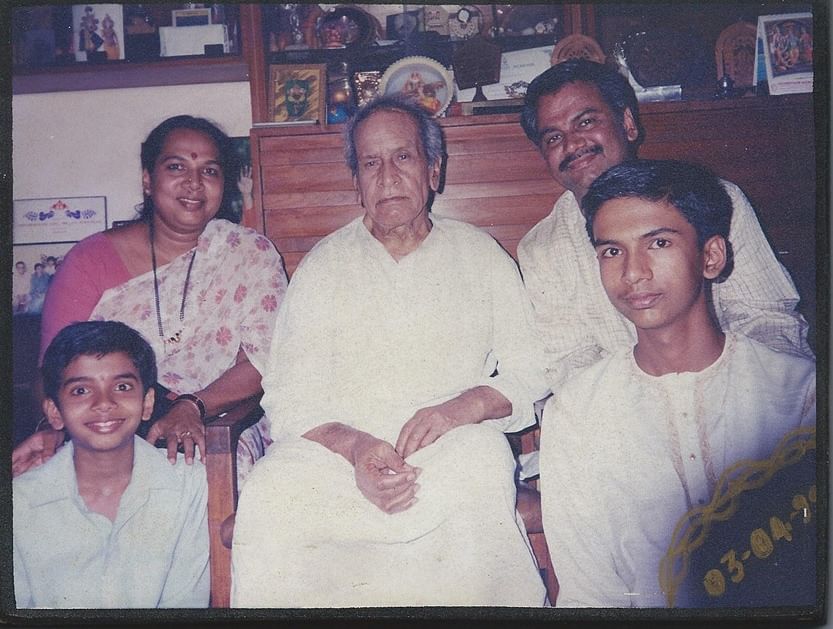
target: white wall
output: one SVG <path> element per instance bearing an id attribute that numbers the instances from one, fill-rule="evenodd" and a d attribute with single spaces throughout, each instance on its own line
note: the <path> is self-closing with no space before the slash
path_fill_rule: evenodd
<path id="1" fill-rule="evenodd" d="M 135 217 L 134 207 L 142 201 L 141 186 L 140 145 L 152 128 L 169 116 L 185 113 L 208 118 L 216 122 L 231 136 L 248 136 L 252 121 L 249 83 L 227 83 L 14 95 L 12 101 L 13 131 L 13 195 L 15 199 L 84 196 L 107 196 L 108 226 L 115 220 L 127 220 Z"/>

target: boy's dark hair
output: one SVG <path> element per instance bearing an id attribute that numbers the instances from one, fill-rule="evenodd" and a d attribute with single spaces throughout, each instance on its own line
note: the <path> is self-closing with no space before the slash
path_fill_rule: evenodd
<path id="1" fill-rule="evenodd" d="M 208 119 L 185 115 L 178 115 L 165 120 L 152 130 L 142 144 L 140 154 L 142 168 L 152 174 L 156 161 L 160 155 L 167 137 L 171 132 L 182 129 L 200 132 L 209 137 L 217 147 L 220 166 L 223 172 L 224 182 L 224 193 L 219 212 L 216 217 L 234 222 L 240 222 L 232 207 L 232 200 L 235 195 L 239 166 L 235 157 L 231 139 L 220 127 Z M 155 211 L 152 197 L 145 195 L 140 211 L 141 218 L 149 223 Z"/>
<path id="2" fill-rule="evenodd" d="M 137 370 L 145 393 L 157 381 L 157 371 L 155 355 L 151 347 L 141 334 L 123 323 L 116 321 L 86 321 L 71 324 L 61 330 L 54 338 L 45 352 L 41 369 L 44 391 L 47 398 L 57 401 L 64 371 L 71 361 L 82 355 L 101 357 L 108 354 L 119 352 L 125 353 L 130 359 Z"/>
<path id="3" fill-rule="evenodd" d="M 729 235 L 733 207 L 731 199 L 718 178 L 705 168 L 691 163 L 669 160 L 633 160 L 612 167 L 597 178 L 591 185 L 580 204 L 586 219 L 586 228 L 591 241 L 595 245 L 593 233 L 593 222 L 600 207 L 609 200 L 621 198 L 639 198 L 654 202 L 666 202 L 675 207 L 695 229 L 699 247 L 703 246 L 708 239 L 716 235 L 722 236 L 726 242 L 727 262 L 723 271 L 716 281 L 721 281 L 730 275 L 732 264 L 732 251 Z"/>
<path id="4" fill-rule="evenodd" d="M 539 148 L 541 137 L 537 124 L 537 112 L 538 102 L 541 97 L 556 92 L 569 83 L 578 82 L 585 82 L 596 86 L 602 97 L 624 126 L 624 111 L 630 108 L 638 133 L 637 140 L 631 144 L 634 153 L 643 136 L 643 131 L 639 119 L 638 102 L 634 91 L 626 78 L 611 66 L 594 62 L 581 58 L 575 58 L 554 65 L 536 77 L 530 84 L 527 90 L 521 115 L 521 125 L 528 138 Z"/>

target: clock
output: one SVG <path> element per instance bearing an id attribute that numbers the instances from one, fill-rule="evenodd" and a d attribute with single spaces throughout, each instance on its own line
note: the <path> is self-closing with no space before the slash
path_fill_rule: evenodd
<path id="1" fill-rule="evenodd" d="M 480 33 L 482 15 L 480 11 L 475 7 L 471 5 L 465 5 L 460 7 L 457 11 L 450 14 L 448 22 L 449 28 L 449 34 L 451 38 L 457 40 L 468 39 Z"/>

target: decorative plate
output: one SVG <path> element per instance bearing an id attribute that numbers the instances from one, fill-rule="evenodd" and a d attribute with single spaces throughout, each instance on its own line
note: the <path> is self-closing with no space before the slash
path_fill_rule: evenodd
<path id="1" fill-rule="evenodd" d="M 321 17 L 318 27 L 318 34 L 323 48 L 335 48 L 368 45 L 374 42 L 377 36 L 375 22 L 371 15 L 358 7 L 342 6 L 327 12 Z"/>
<path id="2" fill-rule="evenodd" d="M 386 95 L 401 93 L 410 96 L 424 108 L 435 116 L 442 114 L 451 102 L 454 93 L 452 77 L 448 70 L 437 61 L 429 57 L 421 56 L 410 56 L 402 59 L 389 66 L 380 79 L 379 88 L 379 93 Z"/>

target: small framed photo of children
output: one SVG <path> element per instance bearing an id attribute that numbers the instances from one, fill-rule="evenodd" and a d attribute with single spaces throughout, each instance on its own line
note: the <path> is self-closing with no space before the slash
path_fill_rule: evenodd
<path id="1" fill-rule="evenodd" d="M 58 243 L 13 245 L 12 270 L 13 284 L 12 297 L 12 311 L 13 315 L 24 314 L 40 314 L 48 286 L 66 254 L 75 243 Z"/>
<path id="2" fill-rule="evenodd" d="M 326 93 L 326 64 L 297 65 L 293 64 L 270 65 L 270 79 L 268 95 L 268 102 L 271 120 L 275 122 L 312 122 L 324 125 L 326 121 L 325 97 Z"/>

